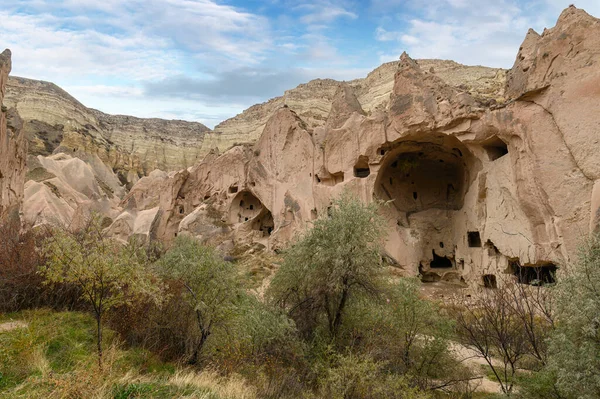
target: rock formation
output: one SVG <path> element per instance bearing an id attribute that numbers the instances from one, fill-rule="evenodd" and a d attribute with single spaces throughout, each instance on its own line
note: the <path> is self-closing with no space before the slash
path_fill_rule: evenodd
<path id="1" fill-rule="evenodd" d="M 30 155 L 48 155 L 63 151 L 88 162 L 90 158 L 98 158 L 118 175 L 123 184 L 132 184 L 155 169 L 170 171 L 188 167 L 200 161 L 205 153 L 202 147 L 204 135 L 211 130 L 199 123 L 173 120 L 145 119 L 119 115 L 108 115 L 96 110 L 87 108 L 66 92 L 52 83 L 16 77 L 10 77 L 7 84 L 5 103 L 10 107 L 15 107 L 24 121 L 24 130 L 30 145 Z"/>
<path id="2" fill-rule="evenodd" d="M 24 136 L 21 132 L 21 122 L 19 117 L 14 109 L 9 109 L 4 103 L 5 91 L 6 85 L 11 68 L 11 54 L 9 50 L 6 50 L 0 54 L 0 104 L 1 108 L 0 113 L 0 222 L 5 222 L 7 218 L 19 218 L 20 209 L 22 204 L 23 196 L 23 179 L 25 172 L 25 166 L 27 147 L 27 142 Z"/>
<path id="3" fill-rule="evenodd" d="M 215 148 L 226 149 L 237 143 L 253 144 L 259 139 L 270 116 L 279 108 L 286 105 L 305 121 L 310 129 L 323 126 L 328 118 L 334 98 L 340 82 L 330 79 L 317 79 L 287 91 L 283 96 L 272 99 L 262 104 L 254 105 L 240 114 L 217 125 L 213 131 L 206 136 L 204 147 L 206 151 Z M 504 101 L 504 85 L 506 78 L 506 70 L 479 66 L 465 66 L 449 60 L 435 60 L 423 59 L 418 61 L 422 69 L 436 75 L 450 86 L 458 87 L 476 97 L 491 101 Z M 398 64 L 390 61 L 373 70 L 366 78 L 345 82 L 353 90 L 364 111 L 370 113 L 386 107 L 394 84 L 394 77 Z"/>
<path id="4" fill-rule="evenodd" d="M 540 34 L 530 31 L 502 88 L 505 72 L 476 68 L 468 83 L 462 83 L 448 63 L 416 61 L 403 53 L 399 63 L 386 64 L 360 82 L 315 81 L 262 105 L 256 106 L 214 129 L 223 136 L 260 137 L 256 143 L 236 146 L 220 155 L 212 152 L 199 164 L 177 173 L 155 173 L 140 180 L 122 202 L 124 222 L 110 227 L 117 232 L 135 233 L 169 240 L 182 232 L 233 244 L 256 242 L 274 250 L 282 246 L 320 215 L 326 215 L 333 197 L 348 189 L 367 202 L 379 200 L 387 222 L 386 257 L 410 274 L 420 274 L 424 281 L 445 280 L 485 285 L 501 274 L 515 274 L 522 282 L 551 281 L 554 270 L 574 257 L 580 237 L 598 226 L 600 219 L 600 90 L 600 21 L 573 6 L 563 11 L 555 27 Z M 303 90 L 315 85 L 322 101 L 302 96 Z M 389 90 L 385 73 L 394 73 Z"/>

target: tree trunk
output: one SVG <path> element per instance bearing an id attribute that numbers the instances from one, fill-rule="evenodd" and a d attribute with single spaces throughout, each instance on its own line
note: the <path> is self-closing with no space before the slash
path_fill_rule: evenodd
<path id="1" fill-rule="evenodd" d="M 103 353 L 102 346 L 102 330 L 101 319 L 101 315 L 96 315 L 97 327 L 97 342 L 98 362 L 99 368 L 101 371 L 103 367 L 102 362 Z"/>
<path id="2" fill-rule="evenodd" d="M 338 330 L 341 323 L 342 314 L 345 307 L 348 295 L 348 288 L 344 288 L 341 299 L 336 312 L 332 325 L 332 329 L 331 333 L 334 338 L 337 334 Z"/>

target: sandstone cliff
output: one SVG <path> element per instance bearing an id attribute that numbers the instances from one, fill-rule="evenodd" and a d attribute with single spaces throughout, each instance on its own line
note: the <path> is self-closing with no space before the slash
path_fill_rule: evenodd
<path id="1" fill-rule="evenodd" d="M 146 119 L 117 115 L 108 115 L 96 110 L 87 108 L 59 87 L 51 83 L 16 77 L 10 77 L 7 83 L 5 103 L 10 107 L 15 107 L 24 121 L 24 130 L 30 145 L 30 155 L 49 155 L 55 152 L 63 152 L 75 155 L 86 161 L 91 157 L 97 157 L 116 172 L 123 183 L 131 183 L 155 169 L 176 170 L 190 166 L 201 160 L 203 155 L 202 144 L 205 135 L 210 129 L 200 123 L 172 120 Z"/>
<path id="2" fill-rule="evenodd" d="M 310 129 L 323 126 L 329 114 L 336 91 L 342 82 L 329 79 L 317 79 L 287 91 L 283 96 L 272 99 L 265 103 L 254 105 L 240 114 L 217 125 L 213 131 L 206 136 L 205 150 L 216 148 L 223 150 L 235 144 L 257 142 L 269 118 L 275 110 L 285 105 L 298 114 L 307 124 Z M 479 66 L 467 66 L 448 60 L 417 59 L 422 69 L 436 75 L 448 84 L 472 95 L 490 101 L 503 101 L 506 70 Z M 394 76 L 397 66 L 397 62 L 390 62 L 382 65 L 371 72 L 364 78 L 346 82 L 353 89 L 362 108 L 368 113 L 385 108 L 394 84 Z"/>
<path id="3" fill-rule="evenodd" d="M 9 217 L 13 217 L 18 218 L 23 198 L 23 188 L 27 147 L 27 142 L 24 136 L 21 132 L 21 122 L 18 115 L 14 109 L 8 109 L 4 103 L 6 86 L 11 67 L 11 54 L 9 50 L 6 50 L 0 54 L 0 104 L 1 108 L 0 115 L 0 222 L 4 222 Z"/>
<path id="4" fill-rule="evenodd" d="M 230 126 L 231 137 L 251 131 L 259 138 L 254 145 L 238 145 L 222 154 L 212 153 L 194 167 L 178 172 L 153 174 L 140 180 L 122 202 L 125 210 L 109 230 L 122 238 L 136 233 L 169 241 L 178 234 L 190 234 L 222 245 L 222 249 L 251 242 L 272 249 L 281 247 L 319 216 L 326 215 L 332 199 L 346 189 L 368 202 L 378 199 L 388 203 L 380 209 L 387 219 L 386 258 L 409 274 L 419 274 L 424 281 L 445 280 L 485 286 L 498 275 L 508 274 L 525 283 L 553 281 L 553 272 L 575 256 L 580 236 L 598 227 L 600 215 L 600 90 L 600 21 L 572 6 L 562 13 L 555 27 L 538 34 L 530 30 L 502 89 L 505 72 L 473 69 L 469 83 L 460 83 L 454 64 L 417 61 L 403 54 L 399 63 L 387 64 L 359 84 L 315 81 L 286 93 L 284 97 L 256 106 L 214 130 Z M 386 75 L 390 70 L 394 73 L 388 90 Z M 302 98 L 298 103 L 286 104 L 289 98 Z M 312 102 L 310 92 L 321 93 Z"/>

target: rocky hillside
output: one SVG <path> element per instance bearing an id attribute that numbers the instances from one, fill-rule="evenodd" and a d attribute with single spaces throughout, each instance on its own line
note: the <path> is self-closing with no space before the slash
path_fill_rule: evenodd
<path id="1" fill-rule="evenodd" d="M 146 119 L 117 115 L 108 115 L 96 110 L 87 108 L 61 88 L 52 83 L 16 77 L 10 77 L 7 84 L 5 103 L 8 107 L 15 107 L 24 121 L 24 131 L 30 144 L 30 155 L 49 155 L 57 150 L 75 155 L 85 160 L 91 156 L 97 156 L 108 166 L 116 172 L 123 183 L 134 183 L 141 176 L 148 174 L 154 169 L 177 170 L 191 166 L 202 158 L 202 144 L 205 134 L 211 130 L 199 123 L 174 120 Z"/>
<path id="2" fill-rule="evenodd" d="M 123 183 L 131 185 L 140 177 L 148 175 L 154 169 L 169 171 L 179 170 L 197 164 L 211 149 L 218 148 L 221 152 L 238 143 L 253 143 L 258 140 L 269 117 L 281 106 L 286 105 L 303 119 L 311 130 L 323 125 L 329 113 L 335 93 L 341 82 L 330 79 L 317 79 L 287 91 L 284 95 L 251 107 L 240 114 L 219 124 L 214 131 L 199 123 L 173 120 L 145 119 L 120 115 L 110 115 L 86 107 L 65 91 L 52 83 L 11 76 L 7 83 L 5 104 L 9 107 L 15 107 L 24 121 L 24 131 L 30 144 L 30 155 L 49 155 L 55 152 L 69 153 L 87 161 L 90 156 L 96 156 L 116 172 Z M 422 69 L 432 72 L 448 84 L 481 98 L 502 100 L 506 70 L 475 66 L 465 66 L 452 61 L 434 60 L 419 60 Z M 392 91 L 397 62 L 382 64 L 364 78 L 347 82 L 354 90 L 363 109 L 368 113 L 386 106 Z"/>
<path id="3" fill-rule="evenodd" d="M 324 125 L 329 114 L 335 93 L 341 82 L 330 79 L 317 79 L 287 91 L 284 95 L 253 106 L 236 116 L 221 123 L 215 127 L 214 132 L 206 137 L 205 148 L 227 148 L 236 143 L 254 143 L 260 136 L 267 121 L 276 109 L 286 105 L 303 119 L 310 129 Z M 421 69 L 430 72 L 438 77 L 447 84 L 478 98 L 490 101 L 503 101 L 507 70 L 478 66 L 467 66 L 447 60 L 422 59 L 417 61 Z M 394 85 L 394 76 L 397 70 L 398 62 L 388 62 L 375 69 L 364 78 L 346 82 L 353 88 L 362 107 L 368 114 L 377 109 L 385 109 Z"/>

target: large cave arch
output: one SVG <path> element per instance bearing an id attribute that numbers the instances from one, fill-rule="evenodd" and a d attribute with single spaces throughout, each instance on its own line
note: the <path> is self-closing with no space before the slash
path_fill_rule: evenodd
<path id="1" fill-rule="evenodd" d="M 409 213 L 414 213 L 433 208 L 453 210 L 458 210 L 462 208 L 466 191 L 472 176 L 473 157 L 470 152 L 459 140 L 452 136 L 439 136 L 431 135 L 415 140 L 405 140 L 395 145 L 392 150 L 387 153 L 379 172 L 375 186 L 375 195 L 380 199 L 387 201 L 391 200 L 398 211 Z"/>
<path id="2" fill-rule="evenodd" d="M 274 221 L 271 213 L 254 194 L 249 191 L 241 191 L 236 195 L 232 201 L 229 212 L 229 221 L 233 224 L 250 222 L 252 229 L 262 232 L 264 236 L 270 235 L 274 229 Z"/>
<path id="3" fill-rule="evenodd" d="M 459 216 L 465 204 L 465 197 L 481 166 L 477 159 L 466 146 L 454 136 L 433 133 L 406 138 L 393 144 L 385 154 L 377 174 L 374 189 L 374 196 L 378 199 L 391 203 L 381 209 L 389 224 L 386 250 L 400 265 L 424 276 L 428 273 L 435 273 L 440 279 L 449 272 L 456 273 L 456 249 L 463 241 L 461 231 L 467 228 L 464 217 Z"/>

